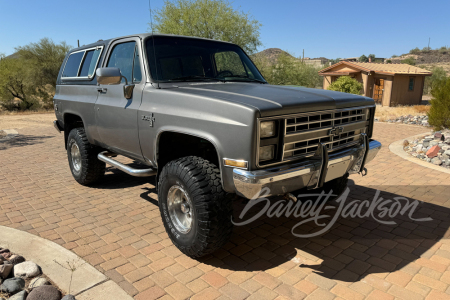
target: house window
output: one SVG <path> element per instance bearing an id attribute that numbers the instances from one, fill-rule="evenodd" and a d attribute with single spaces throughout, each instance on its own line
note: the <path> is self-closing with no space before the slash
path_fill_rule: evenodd
<path id="1" fill-rule="evenodd" d="M 409 80 L 409 84 L 408 89 L 409 91 L 413 91 L 414 89 L 415 78 L 414 77 L 410 77 Z"/>

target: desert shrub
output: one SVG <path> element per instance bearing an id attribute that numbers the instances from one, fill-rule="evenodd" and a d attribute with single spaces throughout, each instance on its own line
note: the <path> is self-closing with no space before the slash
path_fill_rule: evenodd
<path id="1" fill-rule="evenodd" d="M 388 63 L 392 63 L 392 60 L 389 59 L 385 61 Z"/>
<path id="2" fill-rule="evenodd" d="M 294 57 L 286 53 L 283 53 L 278 56 L 276 63 L 271 63 L 267 58 L 257 57 L 252 58 L 254 62 L 268 83 L 276 85 L 291 85 L 308 87 L 313 88 L 317 88 L 322 86 L 323 80 L 321 76 L 317 73 L 321 68 L 316 67 L 302 63 L 300 59 Z"/>
<path id="3" fill-rule="evenodd" d="M 411 49 L 409 53 L 412 54 L 418 54 L 422 51 L 417 47 L 413 49 Z"/>
<path id="4" fill-rule="evenodd" d="M 330 90 L 360 95 L 363 88 L 363 84 L 359 82 L 355 79 L 348 76 L 341 76 L 335 81 L 331 83 L 327 89 Z"/>
<path id="5" fill-rule="evenodd" d="M 398 56 L 394 54 L 393 56 L 392 54 L 392 58 L 397 58 Z"/>
<path id="6" fill-rule="evenodd" d="M 358 60 L 360 61 L 358 62 L 368 62 L 368 57 L 363 54 L 363 55 L 360 56 Z"/>
<path id="7" fill-rule="evenodd" d="M 424 85 L 423 94 L 427 95 L 430 94 L 433 84 L 442 80 L 446 78 L 447 74 L 444 68 L 439 66 L 433 66 L 430 71 L 433 73 L 432 76 L 427 76 L 425 79 Z"/>
<path id="8" fill-rule="evenodd" d="M 433 126 L 435 130 L 439 130 L 445 128 L 450 128 L 450 78 L 445 78 L 434 83 L 431 93 L 432 95 L 430 112 L 428 113 L 429 119 L 429 124 Z"/>
<path id="9" fill-rule="evenodd" d="M 411 57 L 409 57 L 407 58 L 402 60 L 401 62 L 405 64 L 408 64 L 414 66 L 416 63 L 415 59 Z"/>

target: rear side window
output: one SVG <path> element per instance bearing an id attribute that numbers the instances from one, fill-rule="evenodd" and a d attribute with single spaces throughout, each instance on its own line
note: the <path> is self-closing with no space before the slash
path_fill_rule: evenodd
<path id="1" fill-rule="evenodd" d="M 83 52 L 79 52 L 71 54 L 68 59 L 63 72 L 62 77 L 77 77 L 78 72 L 80 64 L 84 54 L 84 50 Z"/>
<path id="2" fill-rule="evenodd" d="M 79 76 L 82 77 L 91 76 L 94 74 L 98 59 L 100 55 L 101 51 L 101 49 L 97 49 L 95 50 L 91 50 L 86 52 L 82 67 Z"/>
<path id="3" fill-rule="evenodd" d="M 62 76 L 62 79 L 84 79 L 93 77 L 103 48 L 101 47 L 92 48 L 80 51 L 71 54 L 67 60 Z"/>

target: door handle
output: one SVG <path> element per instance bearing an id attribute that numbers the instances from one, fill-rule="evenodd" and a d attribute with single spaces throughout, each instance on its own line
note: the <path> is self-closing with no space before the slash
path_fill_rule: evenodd
<path id="1" fill-rule="evenodd" d="M 97 91 L 101 93 L 106 93 L 107 92 L 107 88 L 97 88 Z"/>

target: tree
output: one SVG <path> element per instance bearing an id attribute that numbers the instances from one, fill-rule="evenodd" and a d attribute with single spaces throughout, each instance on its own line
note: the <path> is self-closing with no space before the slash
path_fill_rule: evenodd
<path id="1" fill-rule="evenodd" d="M 341 58 L 337 58 L 335 59 L 331 59 L 328 61 L 332 64 L 331 65 L 338 63 L 339 63 Z"/>
<path id="2" fill-rule="evenodd" d="M 420 53 L 420 49 L 417 47 L 413 49 L 411 49 L 409 53 L 412 54 L 419 54 Z"/>
<path id="3" fill-rule="evenodd" d="M 450 78 L 446 78 L 436 82 L 433 86 L 431 93 L 432 94 L 431 107 L 428 113 L 429 119 L 429 124 L 433 126 L 435 130 L 439 130 L 445 128 L 450 128 Z"/>
<path id="4" fill-rule="evenodd" d="M 374 62 L 376 57 L 374 54 L 369 54 L 368 58 L 370 58 L 372 62 Z"/>
<path id="5" fill-rule="evenodd" d="M 401 62 L 405 64 L 408 64 L 414 66 L 416 63 L 415 59 L 411 57 L 409 57 L 407 58 L 402 60 Z"/>
<path id="6" fill-rule="evenodd" d="M 276 63 L 271 63 L 266 57 L 256 56 L 252 56 L 252 59 L 268 83 L 276 85 L 290 85 L 314 88 L 320 87 L 322 84 L 322 77 L 317 73 L 321 68 L 316 67 L 302 63 L 300 59 L 294 57 L 287 53 L 283 53 L 278 56 Z"/>
<path id="7" fill-rule="evenodd" d="M 327 89 L 330 90 L 337 91 L 354 94 L 360 95 L 363 88 L 363 84 L 359 82 L 355 79 L 348 76 L 341 76 L 335 81 L 330 84 Z"/>
<path id="8" fill-rule="evenodd" d="M 5 108 L 11 110 L 20 110 L 35 109 L 44 106 L 44 108 L 50 108 L 52 104 L 51 100 L 54 94 L 56 86 L 56 81 L 61 65 L 66 54 L 71 48 L 64 42 L 56 44 L 50 39 L 44 38 L 36 43 L 31 43 L 25 46 L 16 48 L 18 54 L 11 58 L 3 58 L 0 62 L 0 100 Z"/>
<path id="9" fill-rule="evenodd" d="M 363 54 L 363 55 L 360 56 L 358 60 L 360 61 L 358 62 L 368 62 L 368 57 Z"/>
<path id="10" fill-rule="evenodd" d="M 155 11 L 155 21 L 154 28 L 157 32 L 165 34 L 173 34 L 190 36 L 194 36 L 231 42 L 240 46 L 249 54 L 256 52 L 258 46 L 263 45 L 260 41 L 260 31 L 261 23 L 253 18 L 250 14 L 234 10 L 230 2 L 223 0 L 165 0 L 163 8 Z"/>
<path id="11" fill-rule="evenodd" d="M 428 94 L 430 93 L 433 86 L 433 85 L 442 80 L 446 79 L 447 75 L 447 74 L 444 68 L 440 66 L 435 66 L 431 68 L 432 75 L 425 78 L 423 93 L 424 94 Z"/>

